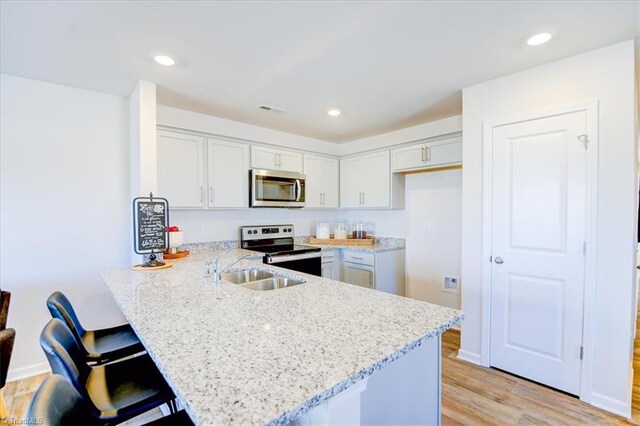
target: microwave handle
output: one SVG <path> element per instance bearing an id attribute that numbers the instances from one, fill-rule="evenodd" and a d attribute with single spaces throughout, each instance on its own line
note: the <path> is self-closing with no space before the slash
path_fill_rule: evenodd
<path id="1" fill-rule="evenodd" d="M 294 201 L 298 202 L 300 201 L 301 193 L 301 184 L 300 179 L 296 179 L 296 200 Z"/>

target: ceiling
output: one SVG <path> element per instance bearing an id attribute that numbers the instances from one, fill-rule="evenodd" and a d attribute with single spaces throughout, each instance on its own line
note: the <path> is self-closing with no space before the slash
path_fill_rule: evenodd
<path id="1" fill-rule="evenodd" d="M 334 142 L 344 142 L 462 113 L 461 88 L 640 35 L 640 1 L 568 2 L 492 2 L 470 1 L 446 2 L 196 2 L 0 2 L 0 71 L 10 74 L 128 97 L 139 79 L 158 83 L 158 103 Z M 548 44 L 532 48 L 524 43 L 528 35 L 546 29 L 556 35 Z M 159 66 L 151 58 L 158 53 L 167 53 L 178 61 L 174 67 Z M 285 112 L 266 112 L 256 108 L 263 104 L 279 108 Z M 339 117 L 330 117 L 325 112 L 333 106 L 344 111 Z"/>

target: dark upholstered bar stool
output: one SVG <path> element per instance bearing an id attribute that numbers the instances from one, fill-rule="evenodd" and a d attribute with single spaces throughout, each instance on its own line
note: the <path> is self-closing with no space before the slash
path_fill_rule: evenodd
<path id="1" fill-rule="evenodd" d="M 40 342 L 54 374 L 59 374 L 72 384 L 85 400 L 91 401 L 99 413 L 98 418 L 103 422 L 121 422 L 168 402 L 173 410 L 173 393 L 148 355 L 139 356 L 104 365 L 87 365 L 84 352 L 69 329 L 61 320 L 54 318 L 44 328 L 40 337 Z"/>
<path id="2" fill-rule="evenodd" d="M 3 394 L 2 391 L 5 385 L 12 353 L 14 345 L 16 332 L 11 328 L 7 329 L 6 327 L 10 302 L 11 294 L 6 291 L 1 291 L 0 294 L 0 418 L 3 418 L 7 416 L 7 412 Z"/>
<path id="3" fill-rule="evenodd" d="M 64 322 L 81 344 L 86 353 L 85 357 L 87 362 L 94 362 L 98 364 L 112 361 L 144 351 L 144 347 L 130 325 L 126 324 L 106 329 L 92 330 L 85 330 L 81 324 L 69 300 L 63 293 L 56 291 L 47 299 L 47 306 L 53 318 L 57 318 Z"/>
<path id="4" fill-rule="evenodd" d="M 45 379 L 34 394 L 27 410 L 27 418 L 37 420 L 42 419 L 45 425 L 58 425 L 62 426 L 73 425 L 102 425 L 106 424 L 100 417 L 99 411 L 94 407 L 92 403 L 83 398 L 73 386 L 60 375 L 53 375 Z M 184 411 L 180 411 L 147 424 L 148 425 L 193 425 L 192 421 Z"/>

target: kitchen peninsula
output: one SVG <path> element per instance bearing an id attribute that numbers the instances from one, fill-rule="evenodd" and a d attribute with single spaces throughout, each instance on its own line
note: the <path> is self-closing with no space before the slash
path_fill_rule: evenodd
<path id="1" fill-rule="evenodd" d="M 197 253 L 165 270 L 141 272 L 124 269 L 107 270 L 101 273 L 116 301 L 189 414 L 196 424 L 245 424 L 428 423 L 440 423 L 440 334 L 463 319 L 460 311 L 262 264 L 258 261 L 247 259 L 238 262 L 233 269 L 256 268 L 307 280 L 306 284 L 268 291 L 256 291 L 223 281 L 219 298 L 203 277 L 203 261 L 223 255 L 223 266 L 250 251 L 234 249 Z"/>

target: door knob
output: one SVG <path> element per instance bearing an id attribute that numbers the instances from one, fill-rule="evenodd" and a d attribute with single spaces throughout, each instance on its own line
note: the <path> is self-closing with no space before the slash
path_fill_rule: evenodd
<path id="1" fill-rule="evenodd" d="M 495 258 L 495 263 L 498 264 L 503 264 L 504 260 L 500 257 L 499 256 Z"/>

